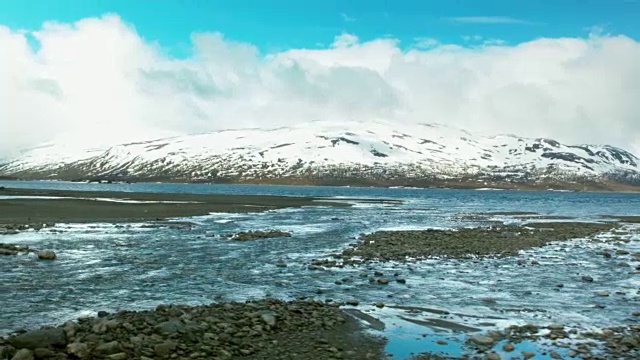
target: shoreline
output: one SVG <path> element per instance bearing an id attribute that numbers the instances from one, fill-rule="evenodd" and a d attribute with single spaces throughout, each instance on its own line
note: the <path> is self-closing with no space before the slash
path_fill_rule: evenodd
<path id="1" fill-rule="evenodd" d="M 0 225 L 24 225 L 58 223 L 88 223 L 107 222 L 111 223 L 157 221 L 169 218 L 201 216 L 219 212 L 240 213 L 258 212 L 288 208 L 299 208 L 305 206 L 320 206 L 343 207 L 351 205 L 338 201 L 326 201 L 322 198 L 261 195 L 231 195 L 127 192 L 104 191 L 52 190 L 36 189 L 0 188 Z"/>
<path id="2" fill-rule="evenodd" d="M 101 311 L 94 317 L 86 317 L 68 321 L 61 325 L 40 327 L 36 330 L 16 332 L 6 337 L 0 337 L 0 358 L 10 358 L 22 354 L 28 358 L 83 359 L 101 358 L 115 360 L 138 359 L 232 359 L 239 358 L 255 360 L 264 359 L 293 359 L 319 356 L 323 359 L 383 359 L 384 339 L 366 334 L 364 327 L 356 317 L 340 309 L 338 304 L 331 304 L 309 299 L 286 301 L 270 298 L 260 300 L 217 303 L 195 306 L 177 304 L 159 305 L 154 309 L 137 311 L 122 310 L 116 313 Z"/>
<path id="3" fill-rule="evenodd" d="M 429 189 L 477 190 L 476 191 L 488 190 L 546 192 L 617 193 L 623 193 L 636 194 L 640 193 L 640 185 L 633 185 L 615 182 L 601 182 L 589 181 L 582 184 L 575 184 L 564 182 L 539 183 L 531 182 L 488 181 L 481 183 L 472 179 L 435 180 L 412 180 L 395 182 L 391 181 L 364 181 L 360 180 L 328 181 L 310 181 L 294 179 L 271 179 L 267 181 L 237 180 L 220 180 L 216 181 L 193 179 L 137 178 L 106 178 L 76 180 L 64 178 L 32 178 L 0 177 L 0 181 L 19 181 L 66 182 L 80 184 L 193 184 L 220 185 L 255 186 L 306 186 L 329 187 L 372 188 Z"/>

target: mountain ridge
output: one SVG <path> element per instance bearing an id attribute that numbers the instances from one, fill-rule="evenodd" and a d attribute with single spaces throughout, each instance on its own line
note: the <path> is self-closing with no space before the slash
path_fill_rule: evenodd
<path id="1" fill-rule="evenodd" d="M 27 179 L 85 180 L 98 178 L 128 181 L 151 181 L 300 184 L 319 185 L 419 186 L 537 188 L 609 189 L 614 190 L 640 188 L 640 159 L 628 151 L 608 145 L 565 145 L 552 139 L 520 137 L 512 134 L 486 136 L 440 124 L 394 124 L 381 122 L 359 123 L 334 123 L 314 121 L 303 125 L 265 129 L 258 128 L 226 129 L 207 133 L 167 137 L 155 140 L 134 142 L 108 147 L 86 148 L 52 142 L 31 149 L 12 161 L 0 166 L 0 176 Z"/>

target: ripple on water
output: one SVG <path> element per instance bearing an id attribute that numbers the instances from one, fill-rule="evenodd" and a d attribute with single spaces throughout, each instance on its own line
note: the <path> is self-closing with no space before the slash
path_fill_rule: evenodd
<path id="1" fill-rule="evenodd" d="M 309 260 L 337 251 L 354 241 L 356 234 L 382 229 L 448 228 L 481 224 L 461 221 L 456 216 L 460 211 L 552 210 L 559 214 L 588 217 L 598 213 L 598 209 L 585 209 L 585 200 L 570 193 L 567 198 L 537 199 L 535 195 L 500 192 L 504 198 L 496 199 L 497 192 L 474 192 L 474 197 L 453 197 L 415 190 L 405 196 L 420 197 L 404 205 L 369 204 L 349 208 L 311 207 L 270 211 L 258 214 L 215 214 L 189 219 L 173 219 L 196 223 L 191 229 L 143 228 L 143 224 L 117 225 L 107 224 L 61 225 L 38 232 L 29 231 L 1 239 L 8 242 L 51 248 L 58 252 L 60 258 L 50 263 L 38 262 L 32 255 L 0 259 L 0 283 L 13 290 L 0 293 L 2 331 L 60 322 L 100 310 L 143 309 L 169 302 L 195 304 L 226 300 L 243 300 L 271 295 L 289 299 L 301 296 L 311 296 L 338 301 L 357 299 L 364 305 L 377 303 L 435 307 L 466 316 L 449 320 L 483 328 L 482 323 L 492 323 L 498 327 L 508 323 L 546 323 L 559 322 L 587 327 L 626 323 L 631 312 L 638 308 L 640 277 L 630 274 L 640 262 L 629 255 L 615 255 L 611 260 L 596 254 L 604 249 L 611 251 L 622 248 L 630 252 L 640 252 L 639 226 L 627 226 L 622 233 L 598 237 L 596 241 L 582 240 L 556 244 L 523 252 L 514 258 L 475 260 L 429 260 L 414 264 L 387 263 L 374 265 L 392 279 L 396 271 L 408 283 L 372 284 L 358 274 L 374 272 L 366 267 L 310 271 L 306 266 Z M 399 313 L 385 310 L 374 312 L 388 323 L 389 350 L 399 359 L 412 352 L 439 351 L 456 357 L 463 348 L 456 333 L 440 333 L 398 318 Z M 293 237 L 239 243 L 207 236 L 263 228 L 276 228 L 293 233 Z M 592 275 L 594 283 L 580 281 L 582 275 Z M 595 291 L 610 291 L 610 297 L 597 297 Z M 588 204 L 592 206 L 608 201 L 606 196 Z M 274 265 L 283 258 L 289 267 L 279 268 Z M 630 269 L 618 266 L 619 262 L 630 263 Z M 523 343 L 519 350 L 538 345 Z M 626 207 L 626 202 L 619 202 L 620 209 L 621 214 Z M 437 339 L 445 339 L 448 345 L 436 344 Z M 594 308 L 595 304 L 605 304 L 605 310 Z M 519 265 L 517 259 L 525 259 L 525 265 Z M 348 277 L 350 282 L 334 284 Z M 417 207 L 431 209 L 418 212 Z M 535 259 L 540 265 L 530 265 Z"/>

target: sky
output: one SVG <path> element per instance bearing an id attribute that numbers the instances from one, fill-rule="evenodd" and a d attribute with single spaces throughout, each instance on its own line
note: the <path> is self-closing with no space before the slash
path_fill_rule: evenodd
<path id="1" fill-rule="evenodd" d="M 571 143 L 605 143 L 623 147 L 640 155 L 640 4 L 639 0 L 395 0 L 304 0 L 218 0 L 166 0 L 162 1 L 102 0 L 1 0 L 0 5 L 0 159 L 18 156 L 21 151 L 48 141 L 95 146 L 228 128 L 281 126 L 313 120 L 343 121 L 436 122 L 488 134 L 508 133 L 531 137 L 548 137 Z"/>

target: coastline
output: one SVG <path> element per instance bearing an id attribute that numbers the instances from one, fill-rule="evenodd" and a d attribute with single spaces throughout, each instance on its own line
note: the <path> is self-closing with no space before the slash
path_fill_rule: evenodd
<path id="1" fill-rule="evenodd" d="M 467 177 L 446 179 L 432 178 L 418 179 L 414 178 L 382 179 L 369 179 L 357 177 L 351 178 L 292 178 L 232 179 L 224 178 L 206 179 L 160 177 L 120 177 L 104 176 L 85 178 L 53 177 L 38 177 L 34 176 L 18 177 L 0 176 L 0 181 L 30 181 L 63 182 L 98 184 L 152 183 L 171 184 L 200 184 L 219 185 L 292 186 L 342 187 L 365 188 L 408 188 L 423 189 L 492 190 L 536 191 L 579 192 L 628 193 L 640 193 L 640 184 L 631 184 L 608 179 L 600 181 L 587 178 L 577 178 L 564 181 L 558 180 L 534 180 L 514 181 L 510 179 L 491 179 Z"/>
<path id="2" fill-rule="evenodd" d="M 245 213 L 306 206 L 327 206 L 338 207 L 350 205 L 336 201 L 324 201 L 320 198 L 259 195 L 238 195 L 155 193 L 99 191 L 53 190 L 5 188 L 0 190 L 0 196 L 6 197 L 0 200 L 0 224 L 12 224 L 53 223 L 59 222 L 72 223 L 105 222 L 137 222 L 161 220 L 168 218 L 200 216 L 218 212 Z"/>

